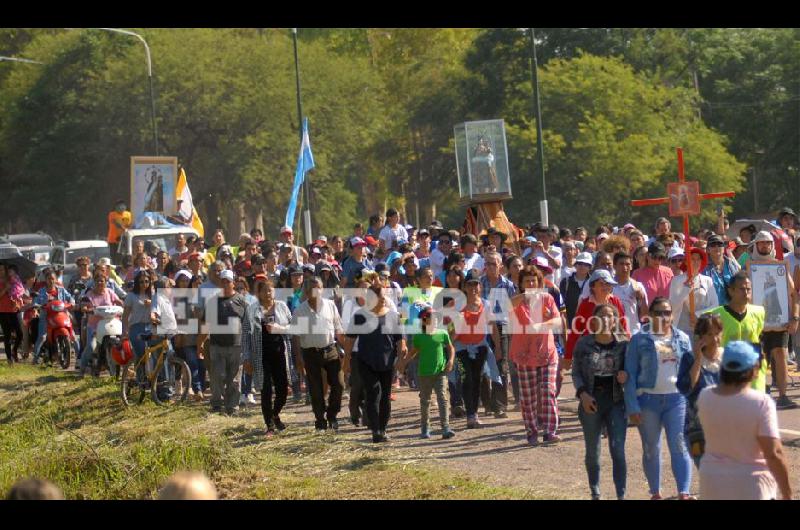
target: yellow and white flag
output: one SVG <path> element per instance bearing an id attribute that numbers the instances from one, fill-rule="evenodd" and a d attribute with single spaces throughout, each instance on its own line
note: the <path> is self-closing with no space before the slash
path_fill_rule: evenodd
<path id="1" fill-rule="evenodd" d="M 200 237 L 204 237 L 204 229 L 203 224 L 196 210 L 193 205 L 192 196 L 188 186 L 185 170 L 181 167 L 176 188 L 176 197 L 180 204 L 178 213 L 185 219 L 191 219 L 191 225 L 198 233 Z"/>

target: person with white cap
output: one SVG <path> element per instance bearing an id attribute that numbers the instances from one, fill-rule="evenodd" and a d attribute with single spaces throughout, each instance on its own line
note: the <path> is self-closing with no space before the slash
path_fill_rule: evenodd
<path id="1" fill-rule="evenodd" d="M 667 254 L 668 266 L 673 274 L 673 278 L 678 275 L 682 273 L 683 268 L 685 265 L 685 253 L 682 248 L 670 247 Z"/>
<path id="2" fill-rule="evenodd" d="M 289 253 L 294 259 L 296 263 L 302 265 L 308 262 L 309 258 L 308 252 L 302 247 L 294 244 L 294 238 L 292 228 L 287 226 L 281 227 L 280 238 L 284 245 L 290 247 Z"/>
<path id="3" fill-rule="evenodd" d="M 670 300 L 673 310 L 673 321 L 677 328 L 689 335 L 691 335 L 699 315 L 706 310 L 719 306 L 718 296 L 711 278 L 701 273 L 707 267 L 708 259 L 705 251 L 699 248 L 689 248 L 689 254 L 692 265 L 692 277 L 688 278 L 688 268 L 685 263 L 682 271 L 671 280 L 670 287 Z M 689 296 L 693 292 L 695 313 L 691 315 Z"/>
<path id="4" fill-rule="evenodd" d="M 761 500 L 776 499 L 779 489 L 782 499 L 791 500 L 792 494 L 787 463 L 784 457 L 775 404 L 767 395 L 750 388 L 750 383 L 758 370 L 760 356 L 748 342 L 734 340 L 725 347 L 722 357 L 720 373 L 720 385 L 703 389 L 697 400 L 698 413 L 705 435 L 705 451 L 700 468 L 700 499 L 705 500 Z"/>
<path id="5" fill-rule="evenodd" d="M 791 274 L 787 275 L 790 297 L 789 303 L 790 319 L 788 325 L 773 327 L 768 331 L 763 331 L 761 339 L 762 348 L 766 355 L 766 359 L 773 364 L 773 385 L 778 386 L 779 396 L 777 403 L 778 409 L 794 408 L 798 405 L 786 395 L 788 379 L 788 369 L 787 365 L 789 336 L 797 333 L 800 320 L 800 302 Z M 766 231 L 759 231 L 754 240 L 750 259 L 757 261 L 761 260 L 774 261 L 776 254 L 773 235 Z M 770 309 L 773 304 L 766 303 L 766 296 L 763 305 L 766 310 L 765 321 L 769 322 L 771 314 Z M 758 304 L 762 300 L 753 300 Z M 749 264 L 745 268 L 749 271 Z"/>
<path id="6" fill-rule="evenodd" d="M 613 295 L 613 288 L 617 284 L 610 272 L 604 269 L 596 269 L 590 276 L 588 281 L 591 294 L 588 298 L 584 298 L 580 303 L 567 335 L 567 342 L 565 355 L 566 367 L 571 366 L 572 354 L 578 339 L 582 336 L 593 332 L 589 325 L 595 306 L 603 304 L 609 304 L 614 306 L 620 316 L 619 321 L 625 335 L 630 336 L 629 329 L 624 309 L 619 299 Z"/>
<path id="7" fill-rule="evenodd" d="M 208 299 L 202 311 L 202 319 L 208 327 L 201 330 L 198 339 L 198 349 L 201 357 L 208 359 L 212 390 L 211 402 L 212 412 L 221 412 L 224 403 L 225 411 L 229 416 L 235 413 L 239 404 L 242 364 L 241 322 L 244 317 L 248 305 L 244 297 L 236 291 L 234 273 L 230 270 L 224 269 L 219 274 L 223 292 L 215 294 Z M 209 339 L 209 357 L 204 356 L 206 339 Z M 216 313 L 217 322 L 209 323 L 208 318 Z M 208 312 L 209 307 L 214 307 L 216 311 Z"/>
<path id="8" fill-rule="evenodd" d="M 567 277 L 562 279 L 559 287 L 566 309 L 567 326 L 571 328 L 571 323 L 575 316 L 581 296 L 587 283 L 593 267 L 594 262 L 591 253 L 585 252 L 580 252 L 575 259 L 575 273 Z"/>

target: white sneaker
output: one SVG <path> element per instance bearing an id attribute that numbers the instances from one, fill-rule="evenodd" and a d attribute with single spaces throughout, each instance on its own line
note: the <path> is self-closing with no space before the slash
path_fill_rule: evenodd
<path id="1" fill-rule="evenodd" d="M 251 393 L 247 395 L 247 403 L 255 405 L 256 403 L 256 401 L 254 395 Z"/>

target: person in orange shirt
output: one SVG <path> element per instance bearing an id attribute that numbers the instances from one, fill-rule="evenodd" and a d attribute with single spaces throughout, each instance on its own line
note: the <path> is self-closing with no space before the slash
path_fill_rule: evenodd
<path id="1" fill-rule="evenodd" d="M 118 262 L 118 245 L 122 235 L 127 228 L 131 226 L 132 220 L 131 212 L 127 210 L 126 203 L 122 200 L 118 200 L 115 204 L 115 208 L 108 215 L 108 230 L 107 241 L 109 245 L 111 256 L 114 263 Z"/>

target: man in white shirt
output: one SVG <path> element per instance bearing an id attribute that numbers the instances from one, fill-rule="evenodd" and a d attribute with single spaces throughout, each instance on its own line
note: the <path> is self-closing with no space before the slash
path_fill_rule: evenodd
<path id="1" fill-rule="evenodd" d="M 625 311 L 625 315 L 631 334 L 637 333 L 641 328 L 641 321 L 648 313 L 648 303 L 647 294 L 642 284 L 630 277 L 632 266 L 632 257 L 625 253 L 619 252 L 614 257 L 615 279 L 617 283 L 613 288 L 612 294 L 619 299 Z"/>
<path id="2" fill-rule="evenodd" d="M 563 255 L 562 266 L 559 270 L 557 275 L 558 279 L 557 285 L 560 284 L 561 279 L 565 278 L 575 273 L 576 270 L 575 263 L 578 253 L 577 247 L 573 241 L 564 241 L 561 248 Z"/>
<path id="3" fill-rule="evenodd" d="M 378 237 L 380 246 L 386 250 L 390 250 L 396 247 L 398 238 L 408 242 L 409 238 L 407 231 L 403 225 L 399 223 L 399 212 L 393 208 L 389 208 L 386 213 L 386 224 L 381 230 Z"/>
<path id="4" fill-rule="evenodd" d="M 479 275 L 483 274 L 484 268 L 484 259 L 477 251 L 477 238 L 472 234 L 468 233 L 461 236 L 461 251 L 465 258 L 465 266 L 464 273 L 473 269 L 477 269 Z"/>
<path id="5" fill-rule="evenodd" d="M 301 372 L 305 369 L 315 420 L 316 431 L 323 431 L 328 427 L 334 430 L 338 430 L 337 416 L 340 410 L 343 387 L 343 376 L 341 372 L 341 361 L 335 344 L 337 337 L 344 345 L 344 331 L 339 313 L 334 302 L 321 297 L 322 283 L 318 277 L 312 277 L 305 280 L 303 286 L 304 302 L 300 304 L 294 312 L 291 324 L 293 329 L 293 348 L 297 355 L 298 364 Z M 322 377 L 323 369 L 331 383 L 329 401 L 326 409 Z"/>
<path id="6" fill-rule="evenodd" d="M 445 260 L 452 250 L 452 241 L 450 235 L 446 232 L 441 232 L 438 236 L 438 240 L 436 248 L 431 251 L 430 260 L 430 265 L 431 269 L 434 274 L 434 277 L 438 277 L 442 273 Z"/>

